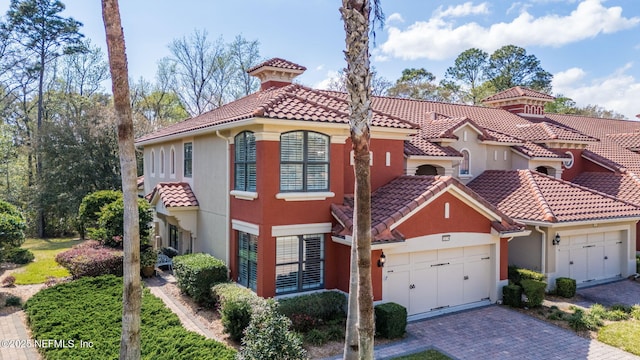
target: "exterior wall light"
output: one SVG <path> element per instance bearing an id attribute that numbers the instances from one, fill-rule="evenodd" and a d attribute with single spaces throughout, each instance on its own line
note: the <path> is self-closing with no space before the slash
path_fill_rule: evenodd
<path id="1" fill-rule="evenodd" d="M 386 261 L 386 256 L 383 251 L 378 259 L 377 266 L 380 267 L 384 267 L 384 265 Z"/>
<path id="2" fill-rule="evenodd" d="M 556 234 L 553 240 L 552 239 L 552 244 L 555 245 L 559 245 L 561 240 L 561 238 L 559 234 L 560 233 L 556 233 Z"/>

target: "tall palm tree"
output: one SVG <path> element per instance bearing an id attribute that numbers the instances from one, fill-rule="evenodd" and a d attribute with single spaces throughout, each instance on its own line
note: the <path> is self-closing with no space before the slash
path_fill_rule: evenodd
<path id="1" fill-rule="evenodd" d="M 346 36 L 345 40 L 346 44 L 345 57 L 347 64 L 345 72 L 349 106 L 349 118 L 351 139 L 354 153 L 355 195 L 353 240 L 351 256 L 351 271 L 349 307 L 344 353 L 344 359 L 373 359 L 374 337 L 374 319 L 373 296 L 371 276 L 371 208 L 370 157 L 371 89 L 371 76 L 369 56 L 369 30 L 371 5 L 369 0 L 343 0 L 340 10 L 344 24 Z M 381 19 L 379 0 L 373 0 L 375 19 Z M 357 287 L 357 304 L 354 295 L 354 287 Z M 356 251 L 352 251 L 355 244 Z"/>
<path id="2" fill-rule="evenodd" d="M 117 120 L 119 154 L 122 178 L 122 185 L 124 197 L 124 262 L 122 330 L 120 349 L 120 360 L 136 360 L 141 358 L 140 333 L 140 314 L 142 294 L 140 276 L 140 244 L 138 218 L 137 191 L 136 178 L 137 173 L 135 156 L 133 122 L 130 104 L 130 93 L 128 81 L 128 72 L 124 36 L 121 23 L 118 0 L 102 0 L 102 10 L 105 29 L 112 81 L 112 89 Z"/>

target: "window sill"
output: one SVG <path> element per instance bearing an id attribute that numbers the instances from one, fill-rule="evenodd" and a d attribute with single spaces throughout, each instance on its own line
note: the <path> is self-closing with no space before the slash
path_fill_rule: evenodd
<path id="1" fill-rule="evenodd" d="M 469 174 L 460 174 L 459 177 L 461 179 L 468 179 L 473 178 L 473 175 Z"/>
<path id="2" fill-rule="evenodd" d="M 230 193 L 231 196 L 233 196 L 238 199 L 245 200 L 254 200 L 258 198 L 258 194 L 257 192 L 253 192 L 236 190 L 232 190 Z"/>
<path id="3" fill-rule="evenodd" d="M 305 201 L 326 200 L 327 198 L 331 198 L 335 196 L 335 193 L 331 192 L 287 192 L 285 193 L 280 193 L 276 194 L 276 198 L 281 199 L 287 201 Z"/>

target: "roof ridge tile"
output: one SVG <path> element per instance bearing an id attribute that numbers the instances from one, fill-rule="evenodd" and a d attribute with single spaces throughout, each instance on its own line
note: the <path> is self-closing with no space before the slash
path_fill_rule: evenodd
<path id="1" fill-rule="evenodd" d="M 540 207 L 543 214 L 543 219 L 546 221 L 552 222 L 554 223 L 558 221 L 546 200 L 540 188 L 535 180 L 532 170 L 518 170 L 524 177 L 528 184 L 531 192 L 534 197 L 537 201 Z"/>

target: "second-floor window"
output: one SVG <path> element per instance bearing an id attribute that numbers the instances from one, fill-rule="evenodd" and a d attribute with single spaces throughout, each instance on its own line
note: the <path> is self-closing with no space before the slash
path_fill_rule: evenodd
<path id="1" fill-rule="evenodd" d="M 325 191 L 329 190 L 329 137 L 326 135 L 309 131 L 295 131 L 282 134 L 280 140 L 280 191 Z"/>
<path id="2" fill-rule="evenodd" d="M 193 146 L 191 142 L 187 142 L 189 143 L 184 143 L 184 177 L 192 178 L 192 172 L 193 150 Z"/>
<path id="3" fill-rule="evenodd" d="M 254 133 L 247 131 L 237 134 L 234 140 L 235 150 L 234 186 L 235 190 L 250 191 L 256 191 L 256 146 Z"/>
<path id="4" fill-rule="evenodd" d="M 459 174 L 462 175 L 469 175 L 470 173 L 470 156 L 469 151 L 465 149 L 461 151 L 463 158 L 460 164 L 459 170 Z"/>

